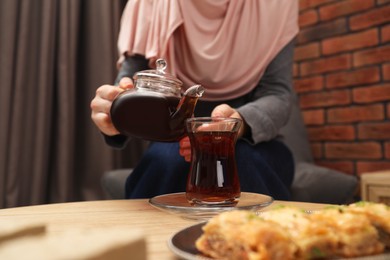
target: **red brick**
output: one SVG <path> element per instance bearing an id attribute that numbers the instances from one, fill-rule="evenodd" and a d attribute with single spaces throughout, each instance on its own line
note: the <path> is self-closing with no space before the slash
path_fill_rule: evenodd
<path id="1" fill-rule="evenodd" d="M 320 161 L 316 160 L 316 164 L 327 168 L 336 170 L 347 174 L 352 175 L 354 174 L 354 163 L 351 161 L 323 161 L 325 160 Z"/>
<path id="2" fill-rule="evenodd" d="M 323 148 L 322 143 L 318 142 L 312 142 L 314 143 L 310 143 L 311 149 L 312 154 L 314 158 L 322 158 L 323 154 L 322 150 Z"/>
<path id="3" fill-rule="evenodd" d="M 326 21 L 324 20 L 328 20 L 342 16 L 344 16 L 368 9 L 374 6 L 374 0 L 349 0 L 345 1 L 338 1 L 332 4 L 326 5 L 319 8 L 320 19 Z"/>
<path id="4" fill-rule="evenodd" d="M 387 118 L 390 119 L 390 103 L 388 103 L 387 106 Z"/>
<path id="5" fill-rule="evenodd" d="M 327 55 L 332 54 L 349 51 L 363 48 L 377 45 L 379 41 L 378 36 L 378 30 L 375 28 L 361 32 L 330 38 L 323 40 L 322 45 L 322 50 L 323 54 Z"/>
<path id="6" fill-rule="evenodd" d="M 377 0 L 377 4 L 380 5 L 390 3 L 390 0 Z"/>
<path id="7" fill-rule="evenodd" d="M 353 30 L 358 30 L 378 25 L 383 24 L 389 21 L 390 21 L 390 5 L 386 5 L 388 6 L 379 7 L 363 13 L 351 17 L 349 21 L 350 27 Z"/>
<path id="8" fill-rule="evenodd" d="M 351 66 L 351 56 L 348 54 L 342 54 L 344 55 L 340 55 L 326 58 L 318 59 L 313 61 L 309 61 L 303 62 L 300 65 L 300 71 L 302 76 L 312 75 L 316 74 L 320 74 L 322 73 L 349 69 Z"/>
<path id="9" fill-rule="evenodd" d="M 388 26 L 383 26 L 381 29 L 381 43 L 386 43 L 390 41 L 390 25 L 386 25 Z"/>
<path id="10" fill-rule="evenodd" d="M 359 161 L 361 162 L 357 162 L 357 175 L 360 175 L 364 173 L 367 173 L 379 171 L 386 170 L 390 169 L 390 162 L 388 161 Z"/>
<path id="11" fill-rule="evenodd" d="M 294 59 L 295 61 L 299 61 L 314 58 L 316 58 L 320 56 L 320 47 L 319 43 L 309 43 L 311 44 L 296 46 L 294 52 Z"/>
<path id="12" fill-rule="evenodd" d="M 364 140 L 370 139 L 377 140 L 390 140 L 390 122 L 383 122 L 379 123 L 370 123 L 360 124 L 358 127 L 358 138 Z"/>
<path id="13" fill-rule="evenodd" d="M 298 21 L 300 28 L 301 28 L 317 23 L 318 19 L 318 15 L 316 10 L 312 9 L 309 10 L 301 13 L 300 13 Z"/>
<path id="14" fill-rule="evenodd" d="M 359 88 L 356 88 L 352 90 L 352 92 L 353 100 L 358 103 L 367 103 L 379 101 L 386 101 L 390 100 L 390 83 L 379 85 L 378 85 Z"/>
<path id="15" fill-rule="evenodd" d="M 331 22 L 322 23 L 312 26 L 301 29 L 299 35 L 298 33 L 297 42 L 300 44 L 308 42 L 310 42 L 327 38 L 343 34 L 347 32 L 348 32 L 348 27 L 346 18 L 338 18 L 340 19 L 329 21 Z"/>
<path id="16" fill-rule="evenodd" d="M 309 8 L 313 8 L 324 4 L 334 2 L 338 0 L 300 0 L 299 3 L 299 8 L 300 10 L 304 10 Z"/>
<path id="17" fill-rule="evenodd" d="M 376 105 L 357 106 L 337 108 L 332 108 L 328 109 L 327 114 L 327 119 L 329 123 L 349 123 L 365 121 L 382 120 L 384 119 L 384 108 L 382 104 L 374 104 Z"/>
<path id="18" fill-rule="evenodd" d="M 326 125 L 328 126 L 312 127 L 308 127 L 307 129 L 310 142 L 311 141 L 341 141 L 354 140 L 355 138 L 355 131 L 353 126 L 347 125 Z"/>
<path id="19" fill-rule="evenodd" d="M 380 70 L 376 67 L 368 67 L 351 71 L 332 73 L 334 74 L 328 74 L 325 78 L 325 84 L 326 88 L 336 88 L 367 84 L 371 83 L 375 83 L 380 81 Z"/>
<path id="20" fill-rule="evenodd" d="M 296 63 L 294 63 L 293 66 L 293 77 L 298 77 L 299 75 L 299 65 Z"/>
<path id="21" fill-rule="evenodd" d="M 388 80 L 386 81 L 390 80 L 390 63 L 386 63 L 388 64 L 383 64 L 382 66 L 382 70 L 383 80 Z"/>
<path id="22" fill-rule="evenodd" d="M 328 107 L 331 106 L 341 105 L 345 105 L 350 104 L 351 100 L 349 91 L 347 90 L 340 90 L 338 91 L 331 91 L 314 93 L 302 94 L 300 97 L 300 107 L 303 108 Z"/>
<path id="23" fill-rule="evenodd" d="M 323 109 L 316 109 L 314 110 L 306 110 L 302 111 L 303 118 L 305 123 L 305 125 L 323 125 L 325 121 L 324 116 L 325 113 Z"/>
<path id="24" fill-rule="evenodd" d="M 382 158 L 381 147 L 379 143 L 375 142 L 364 142 L 356 143 L 336 142 L 331 143 L 325 143 L 325 154 L 327 158 L 338 159 L 377 159 Z"/>
<path id="25" fill-rule="evenodd" d="M 294 87 L 297 93 L 302 93 L 306 92 L 319 90 L 323 89 L 323 85 L 324 79 L 323 81 L 323 76 L 314 76 L 310 77 L 297 79 L 294 80 Z"/>
<path id="26" fill-rule="evenodd" d="M 390 45 L 386 46 L 383 46 L 355 52 L 353 55 L 353 66 L 356 67 L 372 64 L 387 62 L 390 60 Z"/>
<path id="27" fill-rule="evenodd" d="M 390 159 L 390 142 L 386 142 L 388 143 L 385 143 L 385 157 L 388 159 Z"/>

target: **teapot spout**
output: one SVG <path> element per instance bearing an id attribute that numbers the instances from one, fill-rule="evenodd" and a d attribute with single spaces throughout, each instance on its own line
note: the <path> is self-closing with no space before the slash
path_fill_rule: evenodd
<path id="1" fill-rule="evenodd" d="M 175 111 L 171 116 L 170 127 L 172 131 L 176 131 L 179 129 L 181 130 L 184 136 L 185 130 L 185 125 L 186 119 L 192 117 L 198 99 L 202 96 L 204 92 L 204 88 L 200 85 L 194 85 L 186 90 Z"/>
<path id="2" fill-rule="evenodd" d="M 204 88 L 200 85 L 195 85 L 191 87 L 186 90 L 184 94 L 185 98 L 187 96 L 196 98 L 200 98 L 203 94 L 204 92 Z"/>

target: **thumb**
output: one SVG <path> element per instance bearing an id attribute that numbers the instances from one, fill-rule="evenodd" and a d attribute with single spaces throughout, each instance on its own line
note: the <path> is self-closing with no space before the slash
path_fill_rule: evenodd
<path id="1" fill-rule="evenodd" d="M 226 104 L 222 104 L 215 107 L 211 114 L 211 117 L 229 117 L 236 111 L 233 108 Z"/>

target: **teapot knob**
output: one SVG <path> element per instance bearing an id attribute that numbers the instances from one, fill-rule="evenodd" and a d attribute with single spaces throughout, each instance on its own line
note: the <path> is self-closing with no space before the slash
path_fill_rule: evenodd
<path id="1" fill-rule="evenodd" d="M 159 73 L 165 74 L 165 70 L 167 66 L 167 61 L 166 63 L 165 59 L 159 58 L 161 59 L 157 59 L 156 62 L 156 68 Z"/>

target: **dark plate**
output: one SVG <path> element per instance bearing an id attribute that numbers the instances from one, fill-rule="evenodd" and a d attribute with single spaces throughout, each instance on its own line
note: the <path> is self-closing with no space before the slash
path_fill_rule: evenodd
<path id="1" fill-rule="evenodd" d="M 173 235 L 168 242 L 168 246 L 174 254 L 183 259 L 190 260 L 215 260 L 201 254 L 196 248 L 195 245 L 196 240 L 201 236 L 202 232 L 202 228 L 207 222 L 203 222 L 198 224 L 185 228 Z M 354 258 L 350 258 L 348 259 L 361 260 L 390 260 L 390 252 L 386 252 L 385 254 L 370 256 Z"/>
<path id="2" fill-rule="evenodd" d="M 202 228 L 207 222 L 203 222 L 183 229 L 174 235 L 168 242 L 168 246 L 173 252 L 173 253 L 182 258 L 188 260 L 212 260 L 212 259 L 204 256 L 196 249 L 195 245 L 195 241 L 201 236 L 202 232 Z"/>

